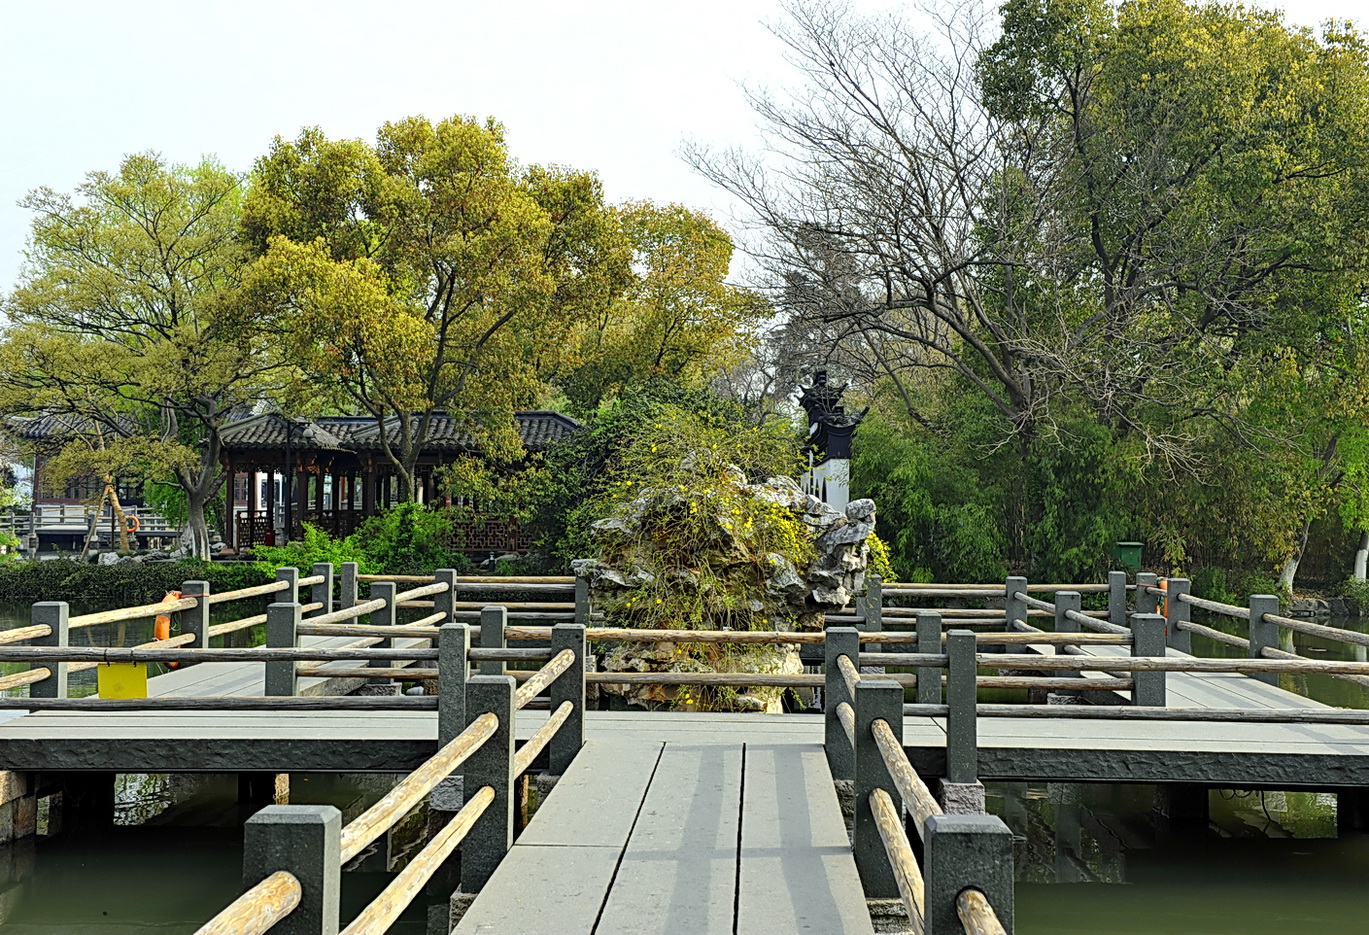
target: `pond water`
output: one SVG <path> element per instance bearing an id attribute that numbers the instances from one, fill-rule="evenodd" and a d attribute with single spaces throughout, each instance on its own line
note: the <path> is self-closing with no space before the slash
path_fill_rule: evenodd
<path id="1" fill-rule="evenodd" d="M 1173 829 L 1155 812 L 1153 786 L 995 783 L 988 787 L 988 805 L 1014 831 L 1017 874 L 1017 930 L 1020 935 L 1269 935 L 1317 931 L 1318 935 L 1348 935 L 1368 930 L 1369 835 L 1336 838 L 1334 795 L 1314 793 L 1210 793 L 1211 822 L 1206 830 Z M 238 895 L 243 821 L 256 807 L 239 805 L 234 776 L 136 776 L 119 777 L 115 828 L 99 835 L 70 830 L 0 848 L 0 925 L 6 935 L 120 935 L 137 932 L 191 933 Z M 384 792 L 391 776 L 293 776 L 290 801 L 334 803 L 350 818 Z M 1369 708 L 1369 690 L 1330 677 L 1283 677 L 1282 687 L 1339 707 Z M 344 919 L 380 892 L 404 860 L 401 855 L 382 868 L 375 859 L 344 876 Z M 446 900 L 440 886 L 410 909 L 394 932 L 407 935 L 444 931 Z M 152 639 L 150 620 L 77 631 L 91 645 L 130 645 Z M 1284 647 L 1313 658 L 1364 659 L 1355 647 L 1297 634 Z M 28 624 L 28 607 L 0 605 L 0 630 Z M 1194 653 L 1205 656 L 1240 655 L 1237 650 L 1194 636 Z M 261 611 L 235 605 L 216 609 L 216 622 Z M 93 671 L 72 676 L 74 693 L 94 691 Z M 1244 623 L 1203 618 L 1205 624 L 1244 636 Z M 1333 623 L 1365 633 L 1369 621 L 1343 620 Z M 98 605 L 73 605 L 72 614 L 107 609 Z M 418 814 L 413 839 L 417 840 L 424 816 Z"/>

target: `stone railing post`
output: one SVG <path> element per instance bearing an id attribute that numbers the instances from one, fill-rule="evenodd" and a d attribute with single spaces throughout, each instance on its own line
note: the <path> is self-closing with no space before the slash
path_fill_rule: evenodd
<path id="1" fill-rule="evenodd" d="M 434 612 L 443 614 L 442 619 L 438 621 L 437 625 L 441 626 L 456 620 L 455 613 L 457 578 L 457 572 L 453 569 L 440 569 L 435 572 L 434 583 L 447 583 L 447 590 L 434 596 Z"/>
<path id="2" fill-rule="evenodd" d="M 1133 613 L 1138 614 L 1153 614 L 1158 612 L 1159 598 L 1147 588 L 1158 587 L 1159 577 L 1155 573 L 1140 572 L 1136 575 L 1136 584 Z"/>
<path id="3" fill-rule="evenodd" d="M 837 714 L 837 707 L 843 702 L 854 706 L 855 699 L 849 695 L 846 684 L 837 663 L 838 656 L 847 655 L 858 668 L 860 631 L 852 627 L 830 627 L 825 630 L 824 657 L 824 747 L 831 774 L 835 780 L 851 780 L 854 775 L 854 754 Z"/>
<path id="4" fill-rule="evenodd" d="M 1005 581 L 1005 630 L 1010 632 L 1014 629 L 1013 620 L 1021 620 L 1024 624 L 1029 622 L 1029 614 L 1027 604 L 1013 595 L 1019 592 L 1023 594 L 1027 593 L 1027 579 L 1022 576 L 1008 576 Z"/>
<path id="5" fill-rule="evenodd" d="M 453 622 L 441 625 L 438 636 L 438 748 L 444 748 L 466 727 L 466 687 L 469 671 L 470 628 L 464 623 Z M 430 807 L 440 811 L 456 812 L 463 805 L 463 781 L 461 775 L 452 775 L 444 779 L 430 794 Z"/>
<path id="6" fill-rule="evenodd" d="M 243 878 L 244 888 L 252 887 L 275 872 L 286 871 L 295 876 L 301 884 L 300 904 L 271 929 L 273 935 L 337 935 L 339 928 L 341 884 L 340 850 L 341 814 L 337 808 L 327 805 L 269 805 L 257 812 L 244 824 Z"/>
<path id="7" fill-rule="evenodd" d="M 318 616 L 332 612 L 334 600 L 334 567 L 330 562 L 313 563 L 311 570 L 311 577 L 323 576 L 324 580 L 311 586 L 310 603 L 321 603 L 323 607 L 312 614 Z"/>
<path id="8" fill-rule="evenodd" d="M 300 577 L 298 569 L 291 567 L 283 567 L 276 570 L 275 581 L 288 581 L 288 586 L 280 591 L 275 592 L 275 601 L 279 603 L 297 603 L 299 599 L 299 590 L 298 581 Z"/>
<path id="9" fill-rule="evenodd" d="M 874 789 L 883 789 L 893 800 L 896 813 L 902 814 L 901 798 L 872 732 L 873 723 L 879 719 L 887 722 L 902 746 L 903 690 L 899 683 L 866 678 L 856 685 L 855 713 L 854 816 L 852 843 L 853 854 L 865 894 L 869 898 L 898 898 L 899 890 L 869 800 Z"/>
<path id="10" fill-rule="evenodd" d="M 507 608 L 501 605 L 493 605 L 482 608 L 480 618 L 480 649 L 501 649 L 506 648 L 505 630 L 507 625 Z M 501 675 L 505 673 L 507 664 L 505 661 L 482 660 L 479 664 L 478 670 L 481 675 Z"/>
<path id="11" fill-rule="evenodd" d="M 1108 618 L 1110 623 L 1117 626 L 1126 626 L 1128 613 L 1127 590 L 1127 573 L 1123 571 L 1109 571 L 1108 576 Z"/>
<path id="12" fill-rule="evenodd" d="M 590 626 L 592 609 L 591 607 L 589 581 L 581 574 L 577 573 L 575 577 L 575 590 L 574 594 L 575 616 L 574 622 L 586 627 Z"/>
<path id="13" fill-rule="evenodd" d="M 193 642 L 186 644 L 186 648 L 206 648 L 208 644 L 207 635 L 209 624 L 211 606 L 208 601 L 210 593 L 210 582 L 201 580 L 184 581 L 181 586 L 182 598 L 193 598 L 196 602 L 195 606 L 179 612 L 179 628 L 182 635 L 190 634 L 194 636 Z"/>
<path id="14" fill-rule="evenodd" d="M 1191 622 L 1191 606 L 1180 598 L 1191 594 L 1191 581 L 1186 578 L 1169 578 L 1167 587 L 1166 612 L 1168 645 L 1175 650 L 1186 653 L 1191 653 L 1191 633 L 1181 628 L 1178 624 Z"/>
<path id="15" fill-rule="evenodd" d="M 585 702 L 586 626 L 576 623 L 562 623 L 551 627 L 551 649 L 554 655 L 568 649 L 574 653 L 575 660 L 570 667 L 549 685 L 550 708 L 553 713 L 566 701 L 572 702 L 573 711 L 548 744 L 549 770 L 550 775 L 562 775 L 584 744 L 585 736 Z"/>
<path id="16" fill-rule="evenodd" d="M 943 652 L 942 630 L 943 622 L 940 614 L 932 611 L 923 611 L 916 614 L 917 652 L 921 654 L 939 654 Z M 917 669 L 915 700 L 919 704 L 940 704 L 942 697 L 942 669 L 922 667 Z"/>
<path id="17" fill-rule="evenodd" d="M 1165 618 L 1156 613 L 1134 614 L 1131 618 L 1132 644 L 1132 655 L 1139 658 L 1152 657 L 1162 658 L 1166 655 L 1165 634 Z M 1134 705 L 1162 707 L 1166 705 L 1166 671 L 1133 671 L 1132 701 Z"/>
<path id="18" fill-rule="evenodd" d="M 266 647 L 271 648 L 296 648 L 298 644 L 298 628 L 301 622 L 301 605 L 296 602 L 270 604 L 267 609 Z M 295 696 L 298 692 L 297 662 L 293 660 L 265 661 L 265 696 Z"/>
<path id="19" fill-rule="evenodd" d="M 69 608 L 67 602 L 38 602 L 31 606 L 31 625 L 47 625 L 51 631 L 47 636 L 31 639 L 31 645 L 35 646 L 67 648 L 69 644 Z M 68 693 L 68 662 L 64 661 L 33 662 L 29 668 L 47 668 L 51 673 L 50 677 L 29 685 L 29 696 L 35 698 L 66 698 Z"/>
<path id="20" fill-rule="evenodd" d="M 1266 614 L 1278 614 L 1280 607 L 1278 596 L 1262 594 L 1250 596 L 1248 604 L 1250 616 L 1249 623 L 1249 654 L 1251 659 L 1265 659 L 1262 651 L 1265 647 L 1279 649 L 1279 628 L 1274 624 L 1263 619 Z M 1278 673 L 1254 673 L 1252 677 L 1271 685 L 1278 686 Z"/>
<path id="21" fill-rule="evenodd" d="M 359 565 L 355 562 L 345 562 L 341 564 L 338 609 L 348 609 L 358 604 L 358 581 Z"/>
<path id="22" fill-rule="evenodd" d="M 987 897 L 1004 929 L 1010 935 L 1014 929 L 1014 878 L 1012 833 L 999 817 L 987 815 L 943 814 L 927 816 L 923 829 L 924 935 L 963 935 L 964 931 L 956 909 L 956 898 L 967 888 L 979 889 Z"/>
<path id="23" fill-rule="evenodd" d="M 948 708 L 947 731 L 947 782 L 959 784 L 978 783 L 976 654 L 977 650 L 975 633 L 968 630 L 952 630 L 947 634 L 946 649 L 948 661 L 946 697 Z"/>
<path id="24" fill-rule="evenodd" d="M 476 675 L 467 681 L 466 704 L 467 724 L 486 712 L 493 712 L 498 720 L 497 730 L 465 762 L 462 775 L 464 791 L 468 797 L 487 785 L 494 791 L 493 801 L 473 825 L 462 846 L 460 890 L 468 894 L 475 894 L 482 888 L 512 846 L 514 826 L 514 815 L 515 683 L 512 677 L 505 675 Z"/>
<path id="25" fill-rule="evenodd" d="M 393 627 L 396 621 L 397 611 L 395 600 L 398 585 L 389 581 L 377 581 L 371 583 L 368 592 L 368 600 L 385 600 L 385 606 L 370 612 L 368 616 L 368 623 L 373 626 Z M 395 660 L 379 659 L 371 659 L 367 667 L 380 668 L 390 668 L 397 664 Z M 386 678 L 369 679 L 367 684 L 398 688 L 399 682 Z M 391 649 L 395 644 L 393 639 L 386 638 L 375 644 L 375 648 Z"/>

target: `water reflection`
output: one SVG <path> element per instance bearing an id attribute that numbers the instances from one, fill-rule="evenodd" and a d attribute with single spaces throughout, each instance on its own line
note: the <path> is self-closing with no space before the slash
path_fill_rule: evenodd
<path id="1" fill-rule="evenodd" d="M 1173 822 L 1159 810 L 1154 786 L 996 783 L 989 785 L 989 807 L 1014 831 L 1017 868 L 1017 931 L 1022 935 L 1053 933 L 1213 935 L 1277 932 L 1359 933 L 1365 931 L 1365 879 L 1369 877 L 1369 835 L 1336 836 L 1334 794 L 1298 792 L 1234 793 L 1213 790 L 1207 797 L 1209 821 Z"/>

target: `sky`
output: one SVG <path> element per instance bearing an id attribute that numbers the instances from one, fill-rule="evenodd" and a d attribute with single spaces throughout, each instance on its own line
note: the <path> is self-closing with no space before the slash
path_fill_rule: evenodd
<path id="1" fill-rule="evenodd" d="M 757 146 L 756 122 L 743 94 L 742 85 L 791 86 L 795 80 L 767 24 L 784 20 L 781 0 L 447 0 L 313 0 L 119 0 L 66 0 L 62 3 L 0 0 L 0 292 L 9 290 L 19 272 L 30 216 L 15 203 L 36 186 L 71 191 L 91 170 L 114 170 L 124 154 L 151 150 L 184 164 L 212 154 L 232 170 L 247 171 L 278 134 L 291 139 L 302 127 L 319 125 L 329 137 L 371 139 L 381 123 L 412 115 L 497 117 L 506 127 L 512 155 L 522 163 L 551 163 L 598 171 L 609 199 L 677 202 L 710 211 L 727 226 L 739 215 L 739 206 L 688 167 L 677 155 L 686 139 L 717 146 Z M 1362 0 L 1300 0 L 1287 19 L 1309 26 L 1333 16 L 1367 22 Z M 852 0 L 856 10 L 870 11 L 899 6 L 892 0 Z"/>

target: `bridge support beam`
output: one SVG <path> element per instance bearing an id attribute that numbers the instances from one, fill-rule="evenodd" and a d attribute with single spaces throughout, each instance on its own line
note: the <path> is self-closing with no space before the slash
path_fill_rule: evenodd
<path id="1" fill-rule="evenodd" d="M 36 774 L 12 770 L 0 771 L 0 845 L 35 835 L 37 830 L 38 798 L 36 784 Z"/>
<path id="2" fill-rule="evenodd" d="M 1363 788 L 1341 789 L 1337 795 L 1337 828 L 1340 835 L 1369 832 L 1369 789 Z"/>

